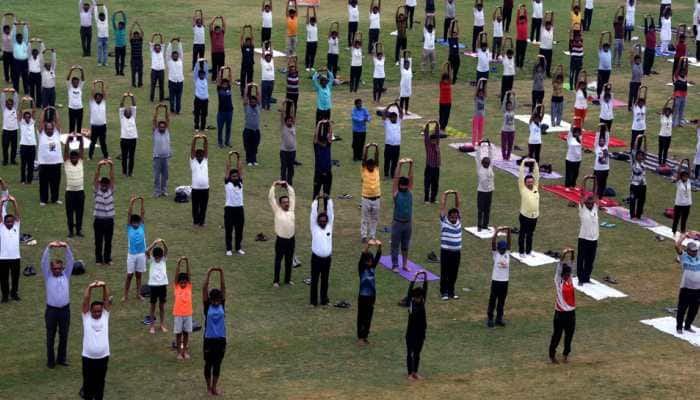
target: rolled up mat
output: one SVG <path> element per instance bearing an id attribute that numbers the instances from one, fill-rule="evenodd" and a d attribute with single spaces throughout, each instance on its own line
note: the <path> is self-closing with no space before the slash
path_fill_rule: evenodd
<path id="1" fill-rule="evenodd" d="M 592 150 L 595 146 L 595 132 L 586 130 L 584 130 L 581 136 L 581 143 L 584 148 Z M 623 148 L 628 145 L 622 140 L 614 136 L 610 136 L 608 146 L 611 147 Z M 560 133 L 558 137 L 566 142 L 568 133 Z"/>
<path id="2" fill-rule="evenodd" d="M 578 203 L 580 201 L 582 188 L 577 186 L 576 188 L 568 190 L 564 185 L 543 185 L 542 189 L 556 195 L 569 201 Z M 601 198 L 600 201 L 600 205 L 604 207 L 614 207 L 619 205 L 619 203 L 612 199 L 608 198 Z M 586 194 L 591 194 L 591 192 L 586 192 Z"/>
<path id="3" fill-rule="evenodd" d="M 662 332 L 673 336 L 677 338 L 688 342 L 695 347 L 700 347 L 700 328 L 693 326 L 693 329 L 698 332 L 694 333 L 683 331 L 683 334 L 678 334 L 676 330 L 676 317 L 668 316 L 659 318 L 643 320 L 639 321 L 643 324 L 653 327 Z"/>
<path id="4" fill-rule="evenodd" d="M 411 271 L 404 271 L 402 267 L 402 258 L 403 257 L 399 256 L 399 269 L 398 274 L 402 277 L 407 280 L 412 281 L 416 273 L 421 270 L 425 270 L 427 274 L 427 280 L 432 281 L 439 280 L 439 277 L 423 267 L 419 265 L 414 263 L 410 259 L 408 262 L 408 266 Z M 391 271 L 392 267 L 391 258 L 390 256 L 382 256 L 380 259 L 380 264 L 385 268 Z M 423 278 L 422 276 L 418 280 L 422 282 Z"/>
<path id="5" fill-rule="evenodd" d="M 574 277 L 573 279 L 574 288 L 579 291 L 594 299 L 598 301 L 608 298 L 621 298 L 627 297 L 629 296 L 615 289 L 603 284 L 595 279 L 590 279 L 590 282 L 583 285 L 579 285 L 578 281 L 578 277 Z"/>

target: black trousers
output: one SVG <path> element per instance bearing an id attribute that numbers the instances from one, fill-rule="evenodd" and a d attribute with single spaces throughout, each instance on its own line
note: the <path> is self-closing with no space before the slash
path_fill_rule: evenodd
<path id="1" fill-rule="evenodd" d="M 532 245 L 535 231 L 537 223 L 537 218 L 529 218 L 519 213 L 520 231 L 518 238 L 518 245 L 520 254 L 530 254 L 532 250 Z"/>
<path id="2" fill-rule="evenodd" d="M 294 163 L 296 159 L 296 151 L 284 151 L 280 150 L 280 180 L 286 181 L 289 185 L 293 185 L 294 169 Z"/>
<path id="3" fill-rule="evenodd" d="M 135 158 L 135 154 L 137 139 L 120 139 L 121 157 L 122 173 L 125 175 L 132 176 L 134 168 Z"/>
<path id="4" fill-rule="evenodd" d="M 83 389 L 83 399 L 88 400 L 102 400 L 104 396 L 105 379 L 108 366 L 109 357 L 105 357 L 100 359 L 91 359 L 86 357 L 82 357 Z"/>
<path id="5" fill-rule="evenodd" d="M 8 131 L 10 130 L 3 130 L 2 141 L 3 165 L 7 165 L 9 160 L 12 164 L 16 163 L 17 148 L 18 138 L 18 131 L 16 130 Z M 3 107 L 6 105 L 2 105 Z"/>
<path id="6" fill-rule="evenodd" d="M 611 72 L 611 70 L 600 70 L 600 68 L 597 72 L 597 81 L 596 92 L 599 99 L 604 86 L 604 85 L 608 83 L 610 78 Z"/>
<path id="7" fill-rule="evenodd" d="M 258 147 L 260 143 L 260 139 L 261 135 L 259 130 L 244 129 L 243 134 L 243 142 L 245 153 L 246 163 L 257 163 L 257 157 Z"/>
<path id="8" fill-rule="evenodd" d="M 170 110 L 171 113 L 180 114 L 181 110 L 181 103 L 183 91 L 184 82 L 178 82 L 168 81 L 169 96 Z"/>
<path id="9" fill-rule="evenodd" d="M 40 203 L 49 203 L 49 191 L 50 193 L 50 200 L 52 204 L 59 200 L 59 191 L 61 176 L 61 164 L 41 164 L 39 167 L 39 175 Z"/>
<path id="10" fill-rule="evenodd" d="M 607 187 L 607 183 L 609 172 L 608 170 L 595 170 L 594 175 L 596 179 L 597 191 L 598 198 L 602 198 L 605 191 Z"/>
<path id="11" fill-rule="evenodd" d="M 406 49 L 407 47 L 407 37 L 405 37 L 397 36 L 396 40 L 395 49 L 395 61 L 398 62 L 402 51 Z"/>
<path id="12" fill-rule="evenodd" d="M 327 69 L 332 72 L 334 76 L 337 76 L 339 55 L 337 54 L 327 53 Z"/>
<path id="13" fill-rule="evenodd" d="M 41 100 L 42 98 L 41 106 L 44 108 L 48 106 L 50 106 L 54 107 L 55 105 L 55 97 L 56 99 L 55 91 L 55 87 L 48 88 L 42 87 Z"/>
<path id="14" fill-rule="evenodd" d="M 351 66 L 350 69 L 350 82 L 349 84 L 350 92 L 357 92 L 360 82 L 362 71 L 362 66 Z"/>
<path id="15" fill-rule="evenodd" d="M 262 29 L 261 27 L 261 43 L 263 43 L 270 40 L 271 38 L 271 34 L 272 28 L 267 28 L 263 27 Z"/>
<path id="16" fill-rule="evenodd" d="M 19 86 L 20 78 L 22 81 L 22 89 L 25 94 L 28 94 L 29 90 L 29 83 L 28 60 L 26 59 L 24 60 L 14 59 L 13 66 L 11 72 L 13 87 L 18 94 L 20 90 L 20 84 Z"/>
<path id="17" fill-rule="evenodd" d="M 330 195 L 332 183 L 332 171 L 322 172 L 314 171 L 313 192 L 313 198 L 315 198 L 322 190 L 324 194 Z"/>
<path id="18" fill-rule="evenodd" d="M 492 280 L 489 300 L 487 312 L 487 317 L 489 321 L 494 321 L 494 308 L 496 311 L 496 321 L 503 321 L 504 307 L 508 291 L 508 281 L 496 281 Z"/>
<path id="19" fill-rule="evenodd" d="M 69 120 L 69 129 L 68 133 L 80 133 L 82 129 L 83 116 L 84 112 L 83 108 L 77 109 L 68 108 Z"/>
<path id="20" fill-rule="evenodd" d="M 10 83 L 11 81 L 11 71 L 14 61 L 13 53 L 11 51 L 7 52 L 3 52 L 2 61 L 3 61 L 3 65 L 4 79 L 6 83 Z"/>
<path id="21" fill-rule="evenodd" d="M 374 52 L 374 47 L 377 42 L 378 42 L 380 34 L 380 29 L 369 29 L 368 54 L 373 54 Z"/>
<path id="22" fill-rule="evenodd" d="M 414 21 L 415 7 L 416 6 L 405 6 L 406 10 L 408 23 L 409 25 L 409 29 L 412 29 Z"/>
<path id="23" fill-rule="evenodd" d="M 241 82 L 240 86 L 241 96 L 243 96 L 247 84 L 253 82 L 253 76 L 254 72 L 253 65 L 244 64 L 241 67 L 239 78 L 240 82 Z"/>
<path id="24" fill-rule="evenodd" d="M 630 185 L 630 214 L 631 218 L 635 218 L 639 219 L 642 217 L 646 198 L 646 185 Z"/>
<path id="25" fill-rule="evenodd" d="M 443 21 L 443 41 L 447 43 L 448 39 L 449 28 L 453 20 L 453 18 L 449 18 L 445 17 Z"/>
<path id="26" fill-rule="evenodd" d="M 539 165 L 540 160 L 540 156 L 542 144 L 532 144 L 528 143 L 528 157 L 534 158 Z"/>
<path id="27" fill-rule="evenodd" d="M 47 365 L 52 366 L 57 362 L 62 364 L 67 362 L 67 346 L 70 322 L 70 306 L 68 305 L 59 308 L 47 305 L 45 311 L 46 340 L 47 358 Z M 55 338 L 57 331 L 59 336 L 58 354 L 56 354 L 54 348 Z"/>
<path id="28" fill-rule="evenodd" d="M 583 25 L 582 27 L 583 31 L 590 31 L 590 27 L 592 22 L 593 10 L 593 9 L 584 8 Z"/>
<path id="29" fill-rule="evenodd" d="M 155 91 L 157 85 L 158 87 L 158 92 L 159 96 L 158 99 L 159 102 L 163 101 L 164 95 L 164 84 L 165 70 L 157 70 L 151 69 L 150 80 L 150 101 L 154 103 Z"/>
<path id="30" fill-rule="evenodd" d="M 308 68 L 313 68 L 315 60 L 317 49 L 318 42 L 308 42 L 307 40 L 306 44 L 305 59 L 305 67 Z"/>
<path id="31" fill-rule="evenodd" d="M 280 276 L 281 264 L 283 257 L 285 266 L 284 275 L 284 283 L 289 283 L 291 280 L 292 264 L 295 247 L 295 237 L 287 238 L 282 238 L 277 236 L 275 244 L 274 271 L 274 278 L 273 283 L 280 283 Z"/>
<path id="32" fill-rule="evenodd" d="M 86 27 L 80 26 L 80 36 L 81 40 L 82 52 L 83 57 L 87 57 L 91 55 L 92 26 Z"/>
<path id="33" fill-rule="evenodd" d="M 205 45 L 203 44 L 193 44 L 192 51 L 192 65 L 191 69 L 194 70 L 195 65 L 198 59 L 206 57 L 205 56 Z"/>
<path id="34" fill-rule="evenodd" d="M 509 32 L 512 16 L 512 7 L 504 7 L 502 11 L 503 21 L 503 25 L 505 32 Z"/>
<path id="35" fill-rule="evenodd" d="M 439 126 L 441 131 L 445 130 L 448 124 L 451 110 L 451 104 L 444 104 L 440 103 L 439 106 Z"/>
<path id="36" fill-rule="evenodd" d="M 575 324 L 576 320 L 575 315 L 575 310 L 570 311 L 555 311 L 553 322 L 553 332 L 550 343 L 549 350 L 549 354 L 550 358 L 555 357 L 557 348 L 561 339 L 562 333 L 564 333 L 564 348 L 563 355 L 568 356 L 571 352 L 571 345 L 575 329 Z"/>
<path id="37" fill-rule="evenodd" d="M 501 85 L 501 93 L 500 97 L 501 103 L 502 103 L 505 97 L 506 92 L 512 90 L 513 86 L 514 76 L 512 75 L 504 75 L 502 76 Z"/>
<path id="38" fill-rule="evenodd" d="M 658 157 L 658 162 L 660 166 L 666 164 L 668 156 L 668 151 L 670 147 L 672 136 L 659 136 L 658 140 L 659 144 Z"/>
<path id="39" fill-rule="evenodd" d="M 36 104 L 42 104 L 41 97 L 41 73 L 29 72 L 28 77 L 28 84 L 29 88 L 28 95 L 34 99 Z"/>
<path id="40" fill-rule="evenodd" d="M 645 132 L 645 130 L 636 130 L 632 129 L 631 132 L 630 149 L 633 149 L 636 143 L 636 139 L 639 135 L 643 135 Z"/>
<path id="41" fill-rule="evenodd" d="M 439 183 L 440 167 L 434 167 L 426 166 L 424 170 L 424 201 L 427 202 L 429 201 L 433 203 L 436 201 L 437 192 L 438 192 Z"/>
<path id="42" fill-rule="evenodd" d="M 91 125 L 91 142 L 89 146 L 89 158 L 92 159 L 94 154 L 96 143 L 99 141 L 101 151 L 104 159 L 108 159 L 108 151 L 106 139 L 107 125 Z"/>
<path id="43" fill-rule="evenodd" d="M 383 93 L 384 89 L 384 86 L 385 78 L 373 78 L 373 99 L 375 102 L 379 102 Z"/>
<path id="44" fill-rule="evenodd" d="M 384 150 L 384 176 L 393 178 L 398 162 L 400 151 L 400 145 L 390 145 L 386 144 Z"/>
<path id="45" fill-rule="evenodd" d="M 205 225 L 206 213 L 208 204 L 209 196 L 209 189 L 192 189 L 191 194 L 192 212 L 193 224 L 202 226 Z"/>
<path id="46" fill-rule="evenodd" d="M 316 109 L 316 124 L 320 121 L 325 119 L 330 120 L 331 116 L 331 109 L 325 110 Z"/>
<path id="47" fill-rule="evenodd" d="M 195 96 L 194 99 L 193 113 L 194 117 L 194 129 L 197 131 L 202 131 L 206 129 L 206 120 L 208 113 L 208 99 L 200 99 Z"/>
<path id="48" fill-rule="evenodd" d="M 630 82 L 629 86 L 628 101 L 628 111 L 631 111 L 634 103 L 637 97 L 639 89 L 641 86 L 641 82 Z"/>
<path id="49" fill-rule="evenodd" d="M 2 299 L 7 301 L 8 297 L 16 297 L 18 294 L 18 287 L 20 272 L 20 259 L 13 260 L 0 260 L 0 291 L 2 295 Z"/>
<path id="50" fill-rule="evenodd" d="M 453 297 L 455 294 L 455 285 L 458 275 L 460 264 L 461 254 L 461 250 L 451 250 L 441 249 L 440 252 L 441 276 L 440 281 L 440 293 L 444 296 Z"/>
<path id="51" fill-rule="evenodd" d="M 550 77 L 551 75 L 551 67 L 553 50 L 551 49 L 541 49 L 540 47 L 539 54 L 544 56 L 545 58 L 546 64 L 545 68 L 547 76 Z"/>
<path id="52" fill-rule="evenodd" d="M 672 229 L 674 235 L 677 231 L 678 226 L 680 222 L 680 232 L 686 232 L 686 228 L 687 220 L 689 215 L 690 207 L 692 206 L 684 206 L 674 205 L 674 215 Z"/>
<path id="53" fill-rule="evenodd" d="M 681 288 L 679 293 L 677 311 L 676 319 L 677 323 L 677 329 L 683 329 L 681 328 L 689 329 L 692 325 L 697 314 L 700 303 L 700 289 Z"/>
<path id="54" fill-rule="evenodd" d="M 459 54 L 454 55 L 449 53 L 448 57 L 448 61 L 450 64 L 452 71 L 452 84 L 455 84 L 457 81 L 458 74 L 461 62 Z"/>
<path id="55" fill-rule="evenodd" d="M 141 57 L 135 59 L 132 54 L 131 63 L 130 61 L 131 67 L 131 78 L 133 87 L 141 87 L 143 84 L 143 61 Z"/>
<path id="56" fill-rule="evenodd" d="M 115 46 L 115 71 L 116 75 L 124 75 L 125 60 L 126 54 L 126 46 Z"/>
<path id="57" fill-rule="evenodd" d="M 576 183 L 578 178 L 580 167 L 581 162 L 579 161 L 575 162 L 566 160 L 565 163 L 565 187 L 570 188 L 576 187 Z"/>
<path id="58" fill-rule="evenodd" d="M 406 335 L 407 361 L 407 370 L 408 374 L 417 373 L 419 368 L 420 359 L 420 355 L 425 339 L 425 329 L 419 332 L 415 332 L 409 331 Z"/>
<path id="59" fill-rule="evenodd" d="M 594 265 L 597 249 L 597 241 L 593 241 L 585 239 L 578 238 L 577 255 L 577 275 L 579 283 L 586 283 L 590 282 L 590 278 Z"/>
<path id="60" fill-rule="evenodd" d="M 650 75 L 653 67 L 655 56 L 655 49 L 645 48 L 644 52 L 643 61 L 643 71 L 644 75 Z"/>
<path id="61" fill-rule="evenodd" d="M 82 230 L 83 216 L 84 212 L 85 194 L 83 190 L 76 191 L 66 190 L 65 195 L 65 205 L 68 229 L 71 235 L 74 231 L 81 234 Z"/>
<path id="62" fill-rule="evenodd" d="M 516 40 L 515 66 L 518 68 L 523 68 L 527 49 L 527 41 L 525 40 Z"/>
<path id="63" fill-rule="evenodd" d="M 311 274 L 310 297 L 310 304 L 316 306 L 318 303 L 318 297 L 320 296 L 320 305 L 327 305 L 329 301 L 328 294 L 328 286 L 329 274 L 331 263 L 331 256 L 325 257 L 320 257 L 312 253 L 311 260 Z M 320 280 L 320 294 L 318 293 L 319 278 Z"/>
<path id="64" fill-rule="evenodd" d="M 531 25 L 530 34 L 530 40 L 531 42 L 535 41 L 539 42 L 540 38 L 540 34 L 542 23 L 542 18 L 533 18 L 532 17 L 530 27 Z"/>
<path id="65" fill-rule="evenodd" d="M 212 67 L 211 71 L 212 75 L 212 81 L 216 81 L 217 76 L 221 67 L 225 66 L 225 52 L 212 52 L 211 55 L 212 63 Z"/>
<path id="66" fill-rule="evenodd" d="M 225 243 L 226 247 L 226 251 L 231 251 L 234 249 L 232 245 L 232 237 L 235 229 L 235 250 L 237 251 L 241 249 L 241 244 L 243 235 L 244 221 L 245 223 L 244 213 L 244 209 L 242 206 L 238 207 L 232 207 L 228 206 L 224 208 Z"/>
<path id="67" fill-rule="evenodd" d="M 477 52 L 477 43 L 480 33 L 483 32 L 484 27 L 482 26 L 473 26 L 472 35 L 472 48 L 473 52 Z"/>
<path id="68" fill-rule="evenodd" d="M 493 191 L 487 192 L 477 191 L 477 227 L 481 229 L 488 229 L 490 216 L 490 211 L 492 200 Z"/>
<path id="69" fill-rule="evenodd" d="M 579 74 L 583 66 L 583 56 L 571 56 L 570 59 L 569 78 L 570 88 L 574 88 L 571 90 L 576 90 L 576 84 L 578 81 Z"/>
<path id="70" fill-rule="evenodd" d="M 543 104 L 544 102 L 545 91 L 544 90 L 538 91 L 540 90 L 532 90 L 531 94 L 532 106 L 532 111 L 534 111 L 534 108 L 539 104 Z"/>
<path id="71" fill-rule="evenodd" d="M 357 329 L 357 335 L 358 339 L 367 339 L 370 332 L 370 330 L 376 297 L 374 296 L 364 296 L 360 295 L 358 298 Z"/>
<path id="72" fill-rule="evenodd" d="M 347 43 L 348 43 L 347 47 L 352 47 L 353 43 L 353 39 L 358 29 L 358 22 L 348 22 L 348 26 Z"/>
<path id="73" fill-rule="evenodd" d="M 34 176 L 34 163 L 36 156 L 36 146 L 28 145 L 20 145 L 20 174 L 22 183 L 32 183 Z"/>
<path id="74" fill-rule="evenodd" d="M 95 255 L 96 263 L 108 263 L 112 261 L 111 253 L 112 247 L 112 240 L 114 229 L 114 218 L 94 218 L 93 226 L 95 237 Z"/>
<path id="75" fill-rule="evenodd" d="M 353 161 L 358 161 L 362 160 L 363 154 L 366 138 L 366 132 L 353 132 L 352 137 Z"/>

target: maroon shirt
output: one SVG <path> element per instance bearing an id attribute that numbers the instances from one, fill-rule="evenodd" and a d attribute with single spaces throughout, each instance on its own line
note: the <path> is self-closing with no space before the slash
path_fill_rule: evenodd
<path id="1" fill-rule="evenodd" d="M 210 34 L 212 45 L 212 52 L 217 53 L 222 53 L 225 51 L 224 38 L 225 31 L 223 30 L 216 31 L 212 30 Z"/>

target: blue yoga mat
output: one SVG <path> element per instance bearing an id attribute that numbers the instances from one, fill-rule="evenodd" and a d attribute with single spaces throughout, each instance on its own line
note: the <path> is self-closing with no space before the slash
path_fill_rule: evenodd
<path id="1" fill-rule="evenodd" d="M 444 41 L 444 40 L 440 38 L 441 39 L 437 39 L 436 42 L 438 45 L 446 47 L 450 45 L 449 44 L 448 41 Z M 467 46 L 465 44 L 460 42 L 458 45 L 459 47 L 459 49 L 463 49 Z"/>

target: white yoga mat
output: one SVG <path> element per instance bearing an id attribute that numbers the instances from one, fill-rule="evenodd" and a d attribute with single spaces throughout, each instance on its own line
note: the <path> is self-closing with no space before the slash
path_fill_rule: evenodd
<path id="1" fill-rule="evenodd" d="M 571 54 L 570 51 L 566 50 L 562 52 L 564 53 L 564 54 L 568 56 L 572 55 Z"/>
<path id="2" fill-rule="evenodd" d="M 487 228 L 489 229 L 478 231 L 476 226 L 471 226 L 473 227 L 465 227 L 464 230 L 469 233 L 481 239 L 489 239 L 489 240 L 493 237 L 494 233 L 494 228 L 492 227 Z M 506 236 L 503 232 L 499 233 L 499 237 L 502 236 Z"/>
<path id="3" fill-rule="evenodd" d="M 276 50 L 273 49 L 273 58 L 276 57 L 285 57 L 288 55 L 284 52 L 283 52 Z M 255 48 L 254 51 L 258 54 L 262 54 L 262 48 Z"/>
<path id="4" fill-rule="evenodd" d="M 655 328 L 660 331 L 671 335 L 677 338 L 688 342 L 694 346 L 700 347 L 700 333 L 691 333 L 687 331 L 683 331 L 683 334 L 678 334 L 676 330 L 676 319 L 671 316 L 644 320 L 640 320 L 641 323 Z M 700 332 L 700 328 L 693 326 L 693 329 Z"/>
<path id="5" fill-rule="evenodd" d="M 85 137 L 83 137 L 84 150 L 87 152 L 89 146 L 91 142 L 89 138 Z M 78 150 L 79 148 L 79 142 L 75 139 L 70 145 L 70 149 L 73 150 Z M 67 139 L 69 135 L 64 133 L 65 134 L 61 134 L 61 143 L 65 145 Z M 95 147 L 99 147 L 99 143 L 96 143 Z"/>
<path id="6" fill-rule="evenodd" d="M 674 86 L 673 82 L 669 82 L 665 84 L 667 85 L 665 86 L 668 86 L 673 87 Z M 688 87 L 691 87 L 696 86 L 694 84 L 690 83 L 688 83 Z"/>
<path id="7" fill-rule="evenodd" d="M 690 66 L 699 67 L 700 67 L 700 64 L 695 57 L 688 57 L 688 62 Z M 671 58 L 666 60 L 668 61 L 667 62 L 673 63 L 675 59 Z"/>
<path id="8" fill-rule="evenodd" d="M 530 255 L 524 255 L 522 258 L 518 252 L 512 252 L 511 255 L 512 257 L 525 264 L 533 267 L 556 263 L 558 260 L 552 257 L 546 255 L 540 252 L 532 251 Z"/>
<path id="9" fill-rule="evenodd" d="M 409 114 L 404 114 L 403 119 L 404 120 L 415 120 L 422 119 L 423 117 L 415 113 L 411 112 L 407 113 Z M 380 111 L 382 112 L 386 109 L 382 107 L 376 107 L 376 111 Z"/>
<path id="10" fill-rule="evenodd" d="M 551 133 L 568 132 L 571 128 L 571 124 L 562 120 L 559 127 L 553 127 L 551 121 L 551 114 L 545 114 L 542 123 L 548 125 L 549 127 L 546 131 Z M 529 125 L 530 115 L 521 114 L 523 115 L 516 115 L 515 119 Z"/>
<path id="11" fill-rule="evenodd" d="M 390 36 L 398 36 L 398 31 L 392 31 L 391 33 L 390 31 Z"/>
<path id="12" fill-rule="evenodd" d="M 627 295 L 617 290 L 605 285 L 598 281 L 594 279 L 590 279 L 590 283 L 585 283 L 584 285 L 580 286 L 578 282 L 578 278 L 576 276 L 572 279 L 575 289 L 598 301 L 608 298 L 621 298 L 628 297 Z"/>
<path id="13" fill-rule="evenodd" d="M 588 83 L 587 88 L 589 90 L 597 90 L 597 81 L 593 81 Z"/>
<path id="14" fill-rule="evenodd" d="M 673 235 L 672 229 L 670 227 L 662 225 L 657 225 L 659 226 L 645 228 L 656 234 L 671 240 L 677 240 Z M 694 241 L 700 245 L 700 243 L 692 239 L 687 238 L 682 243 L 685 247 L 689 243 Z"/>

